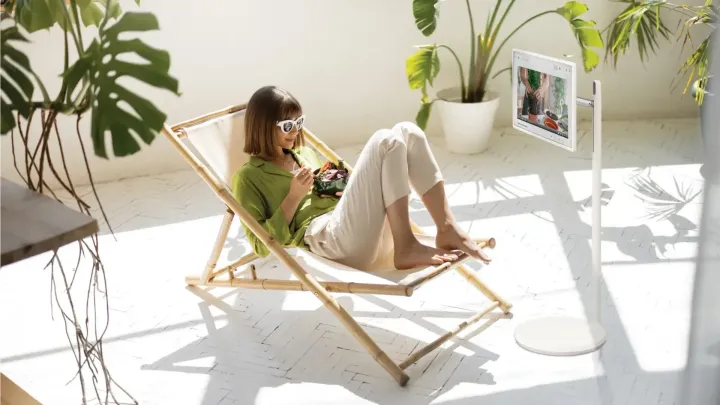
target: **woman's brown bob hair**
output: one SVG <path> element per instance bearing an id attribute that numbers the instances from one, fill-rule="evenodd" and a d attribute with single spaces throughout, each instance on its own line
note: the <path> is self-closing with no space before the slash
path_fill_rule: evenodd
<path id="1" fill-rule="evenodd" d="M 257 90 L 248 102 L 245 119 L 245 138 L 244 153 L 269 158 L 276 158 L 276 123 L 281 120 L 296 119 L 302 112 L 301 105 L 295 97 L 286 91 L 273 86 L 266 86 Z M 304 131 L 300 130 L 294 142 L 293 149 L 304 145 Z"/>

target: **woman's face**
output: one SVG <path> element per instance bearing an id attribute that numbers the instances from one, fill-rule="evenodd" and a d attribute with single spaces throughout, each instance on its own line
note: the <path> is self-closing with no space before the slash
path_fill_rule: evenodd
<path id="1" fill-rule="evenodd" d="M 304 122 L 304 116 L 301 111 L 300 113 L 293 117 L 279 122 L 275 131 L 277 143 L 276 144 L 280 147 L 286 149 L 291 149 L 294 145 L 300 129 L 302 129 Z"/>

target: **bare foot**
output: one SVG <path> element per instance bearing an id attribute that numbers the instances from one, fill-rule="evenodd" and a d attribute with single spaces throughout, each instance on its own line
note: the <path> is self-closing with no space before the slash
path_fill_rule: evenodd
<path id="1" fill-rule="evenodd" d="M 458 255 L 449 251 L 438 249 L 422 244 L 417 240 L 407 246 L 400 247 L 396 246 L 394 253 L 394 264 L 397 269 L 404 270 L 422 266 L 439 265 L 447 262 L 451 262 L 458 259 Z"/>
<path id="2" fill-rule="evenodd" d="M 436 238 L 436 246 L 441 249 L 452 250 L 460 250 L 474 258 L 482 261 L 487 264 L 491 262 L 492 259 L 461 229 L 456 224 L 443 231 L 438 231 Z"/>

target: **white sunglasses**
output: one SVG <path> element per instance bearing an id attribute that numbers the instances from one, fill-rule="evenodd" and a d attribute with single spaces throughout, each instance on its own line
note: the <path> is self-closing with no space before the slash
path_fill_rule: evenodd
<path id="1" fill-rule="evenodd" d="M 279 121 L 275 124 L 286 134 L 292 131 L 293 127 L 296 127 L 298 131 L 302 129 L 305 118 L 305 114 L 294 120 L 287 120 Z"/>

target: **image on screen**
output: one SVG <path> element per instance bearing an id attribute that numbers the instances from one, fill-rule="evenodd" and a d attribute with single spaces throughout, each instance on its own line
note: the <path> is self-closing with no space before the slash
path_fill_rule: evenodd
<path id="1" fill-rule="evenodd" d="M 575 151 L 575 113 L 576 105 L 575 82 L 575 67 L 574 63 L 518 50 L 513 50 L 513 126 L 517 129 L 571 151 Z"/>

